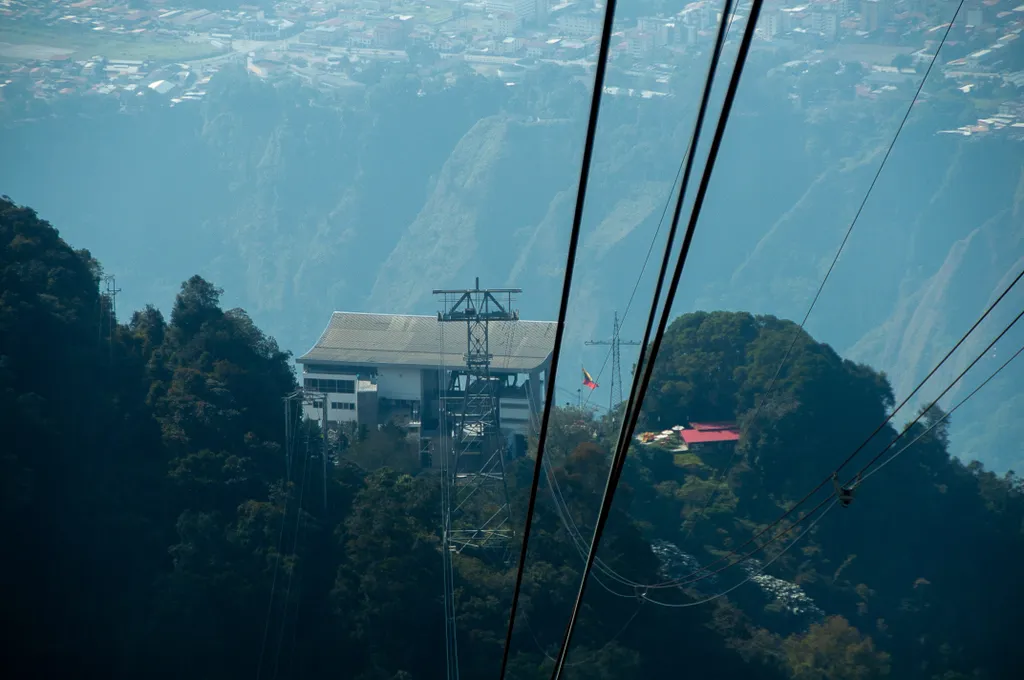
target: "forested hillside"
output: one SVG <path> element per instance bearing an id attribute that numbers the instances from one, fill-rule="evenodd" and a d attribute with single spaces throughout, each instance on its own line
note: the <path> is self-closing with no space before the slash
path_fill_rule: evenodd
<path id="1" fill-rule="evenodd" d="M 0 156 L 22 160 L 0 167 L 2 189 L 94 248 L 123 287 L 122 301 L 169 310 L 182 271 L 195 271 L 225 286 L 230 304 L 243 306 L 289 350 L 305 351 L 334 309 L 432 314 L 431 288 L 464 284 L 485 273 L 485 284 L 523 286 L 522 310 L 527 318 L 554 318 L 588 102 L 589 75 L 548 65 L 527 72 L 515 86 L 462 69 L 428 77 L 393 66 L 358 75 L 364 85 L 327 93 L 289 81 L 272 86 L 227 67 L 213 78 L 204 103 L 167 109 L 155 103 L 122 113 L 91 98 L 72 99 L 25 119 L 0 109 Z M 1021 268 L 1019 227 L 1024 173 L 1017 144 L 936 134 L 991 112 L 973 110 L 962 93 L 933 77 L 906 128 L 811 322 L 811 331 L 847 353 L 886 371 L 901 395 L 972 321 L 1003 280 Z M 852 97 L 860 65 L 829 60 L 783 68 L 784 55 L 757 55 L 748 65 L 679 297 L 678 309 L 748 309 L 791 319 L 802 316 L 910 99 L 914 78 L 876 97 Z M 664 98 L 607 96 L 603 105 L 568 336 L 573 360 L 596 365 L 603 358 L 582 341 L 609 333 L 611 312 L 623 309 L 653 235 L 691 129 L 703 66 L 698 56 L 693 67 L 680 68 Z M 991 388 L 1005 408 L 968 407 L 973 429 L 957 430 L 954 452 L 1007 469 L 1023 465 L 1021 458 L 991 457 L 1024 435 L 1012 412 L 1015 372 Z M 643 313 L 631 313 L 624 330 L 638 335 Z M 611 86 L 631 86 L 622 74 L 611 74 Z"/>
<path id="2" fill-rule="evenodd" d="M 355 434 L 338 465 L 330 465 L 324 498 L 321 460 L 304 444 L 319 437 L 315 425 L 298 429 L 291 469 L 287 470 L 282 398 L 296 386 L 287 355 L 239 309 L 223 310 L 218 287 L 197 275 L 182 283 L 168 318 L 148 307 L 115 324 L 96 284 L 102 268 L 87 250 L 74 250 L 31 210 L 0 201 L 0 411 L 2 508 L 11 525 L 0 577 L 8 586 L 4 610 L 9 678 L 91 674 L 112 678 L 349 677 L 370 680 L 435 678 L 444 672 L 437 479 L 416 473 L 415 456 L 392 430 Z M 851 508 L 834 510 L 766 572 L 725 597 L 686 610 L 655 606 L 612 580 L 621 598 L 591 587 L 567 676 L 575 678 L 636 678 L 678 673 L 745 678 L 1011 678 L 1023 669 L 1015 647 L 1024 599 L 1016 574 L 1024 552 L 1024 488 L 1017 476 L 1000 477 L 949 458 L 947 429 L 940 426 L 862 488 Z M 674 545 L 688 576 L 696 562 L 707 564 L 777 516 L 878 423 L 893 401 L 887 378 L 804 335 L 767 408 L 755 419 L 751 411 L 794 329 L 790 322 L 742 313 L 685 314 L 670 326 L 645 417 L 651 425 L 695 418 L 738 419 L 743 428 L 738 466 L 724 483 L 713 478 L 715 454 L 676 456 L 649 446 L 633 452 L 603 544 L 601 561 L 632 581 L 649 584 L 665 579 L 665 545 Z M 547 496 L 538 512 L 509 677 L 543 678 L 572 601 L 582 561 Z M 497 670 L 514 572 L 503 560 L 455 557 L 460 657 L 464 677 L 488 677 Z M 572 409 L 557 409 L 549 442 L 553 476 L 566 509 L 587 535 L 606 476 L 612 424 Z M 683 591 L 665 588 L 650 596 L 675 605 L 717 593 L 757 571 L 740 565 Z M 522 517 L 533 465 L 528 458 L 515 467 L 515 509 Z M 699 511 L 713 485 L 721 487 L 705 518 Z"/>

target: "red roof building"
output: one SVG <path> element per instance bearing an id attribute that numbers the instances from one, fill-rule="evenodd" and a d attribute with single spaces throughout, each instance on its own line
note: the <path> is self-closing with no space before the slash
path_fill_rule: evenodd
<path id="1" fill-rule="evenodd" d="M 727 442 L 734 442 L 739 440 L 740 434 L 738 426 L 734 423 L 720 422 L 708 422 L 704 423 L 690 423 L 691 428 L 679 430 L 679 435 L 687 445 L 697 444 Z"/>

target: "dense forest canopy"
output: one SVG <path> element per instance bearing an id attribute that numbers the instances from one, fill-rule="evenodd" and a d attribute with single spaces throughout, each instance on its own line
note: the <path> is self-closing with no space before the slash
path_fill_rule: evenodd
<path id="1" fill-rule="evenodd" d="M 9 677 L 57 677 L 89 670 L 110 678 L 251 678 L 253 674 L 393 680 L 442 677 L 444 670 L 438 478 L 419 471 L 415 452 L 395 428 L 344 432 L 347 447 L 335 464 L 323 465 L 315 423 L 300 423 L 287 442 L 281 400 L 297 387 L 289 356 L 240 309 L 222 310 L 220 288 L 196 275 L 182 283 L 168 318 L 152 306 L 116 320 L 110 298 L 99 293 L 103 270 L 87 250 L 74 250 L 30 209 L 3 198 L 0 209 L 0 502 L 11 527 L 0 577 L 8 586 L 4 609 Z M 890 677 L 935 680 L 1018 677 L 1023 668 L 1015 644 L 1024 625 L 1018 570 L 1024 554 L 1024 485 L 1013 473 L 1001 477 L 950 457 L 948 427 L 942 424 L 866 485 L 850 508 L 834 511 L 764 573 L 743 564 L 687 588 L 658 591 L 666 604 L 684 604 L 721 592 L 753 574 L 752 582 L 699 607 L 658 607 L 612 579 L 590 588 L 567 674 L 570 678 L 654 678 L 680 669 L 716 677 L 800 679 Z M 886 376 L 847 360 L 782 319 L 743 313 L 700 312 L 679 317 L 668 330 L 643 417 L 652 430 L 700 419 L 738 421 L 742 431 L 735 464 L 722 480 L 722 453 L 709 449 L 677 455 L 654 446 L 634 447 L 601 549 L 602 564 L 634 582 L 652 584 L 712 562 L 774 519 L 868 434 L 894 405 Z M 547 676 L 583 564 L 569 527 L 587 538 L 607 472 L 616 421 L 574 408 L 554 409 L 549 447 L 552 486 L 544 481 L 527 567 L 522 614 L 514 638 L 509 677 L 525 680 Z M 515 567 L 499 558 L 461 554 L 454 559 L 461 669 L 466 677 L 490 677 L 499 662 Z M 529 457 L 513 465 L 514 509 L 522 520 L 533 464 Z M 796 331 L 794 356 L 760 411 L 765 388 Z M 937 409 L 912 428 L 915 436 L 942 417 Z M 768 547 L 761 560 L 775 558 L 782 544 Z M 701 512 L 712 488 L 716 500 Z"/>

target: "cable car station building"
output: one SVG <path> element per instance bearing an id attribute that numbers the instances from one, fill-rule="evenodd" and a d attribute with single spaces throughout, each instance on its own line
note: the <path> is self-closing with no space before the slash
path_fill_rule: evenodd
<path id="1" fill-rule="evenodd" d="M 430 437 L 438 430 L 441 393 L 447 385 L 446 399 L 463 399 L 466 380 L 467 331 L 464 325 L 442 323 L 438 316 L 335 312 L 314 347 L 296 360 L 302 368 L 302 387 L 307 394 L 314 393 L 314 400 L 304 407 L 307 418 L 320 419 L 326 401 L 328 421 L 374 426 L 391 421 L 419 432 L 420 437 Z M 557 323 L 553 322 L 513 320 L 489 322 L 490 374 L 497 382 L 498 425 L 503 435 L 525 437 L 543 407 L 544 387 L 552 354 Z"/>

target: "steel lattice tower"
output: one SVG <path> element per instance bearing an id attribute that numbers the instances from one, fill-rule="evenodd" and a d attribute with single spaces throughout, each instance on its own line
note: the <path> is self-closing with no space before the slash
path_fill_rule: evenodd
<path id="1" fill-rule="evenodd" d="M 586 345 L 590 346 L 601 345 L 611 345 L 612 363 L 612 370 L 609 403 L 609 412 L 613 411 L 616 405 L 622 401 L 622 383 L 620 345 L 640 345 L 640 342 L 629 340 L 620 340 L 620 324 L 617 310 L 614 315 L 612 340 L 586 341 Z"/>
<path id="2" fill-rule="evenodd" d="M 444 309 L 438 313 L 438 323 L 464 323 L 466 328 L 465 368 L 452 366 L 441 378 L 443 394 L 441 422 L 452 423 L 438 434 L 452 443 L 442 447 L 443 484 L 450 485 L 450 538 L 453 550 L 460 552 L 467 547 L 486 547 L 505 548 L 508 539 L 514 537 L 508 491 L 505 475 L 506 444 L 500 429 L 500 392 L 502 377 L 491 375 L 490 322 L 518 322 L 519 312 L 511 309 L 513 294 L 520 293 L 521 289 L 480 289 L 478 277 L 474 289 L 434 290 L 433 294 L 442 296 Z M 490 493 L 476 495 L 482 488 L 488 488 Z"/>

